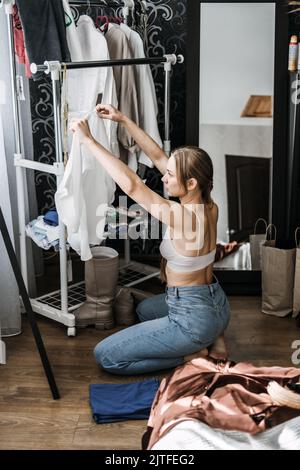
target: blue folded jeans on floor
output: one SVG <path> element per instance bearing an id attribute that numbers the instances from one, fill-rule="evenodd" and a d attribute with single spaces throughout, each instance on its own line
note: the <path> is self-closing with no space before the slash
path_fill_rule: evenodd
<path id="1" fill-rule="evenodd" d="M 93 418 L 97 424 L 129 420 L 146 419 L 149 417 L 153 400 L 159 387 L 159 379 L 151 379 L 145 381 L 133 383 L 119 384 L 90 384 L 90 403 L 92 410 Z"/>

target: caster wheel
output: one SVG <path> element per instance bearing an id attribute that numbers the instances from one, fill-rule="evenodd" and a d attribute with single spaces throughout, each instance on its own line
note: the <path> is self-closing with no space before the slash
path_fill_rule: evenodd
<path id="1" fill-rule="evenodd" d="M 70 336 L 74 336 L 72 337 L 76 336 L 76 328 L 74 327 L 68 327 L 67 331 L 67 335 Z"/>

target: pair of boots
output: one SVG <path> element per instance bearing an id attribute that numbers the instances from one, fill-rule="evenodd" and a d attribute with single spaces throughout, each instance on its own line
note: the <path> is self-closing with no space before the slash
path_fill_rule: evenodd
<path id="1" fill-rule="evenodd" d="M 76 326 L 81 327 L 85 327 L 89 325 L 93 325 L 98 329 L 111 329 L 114 325 L 113 304 L 116 293 L 117 284 L 119 272 L 119 259 L 117 250 L 107 247 L 96 247 L 91 249 L 93 258 L 85 263 L 85 274 L 86 302 L 77 310 L 74 313 L 76 321 Z"/>

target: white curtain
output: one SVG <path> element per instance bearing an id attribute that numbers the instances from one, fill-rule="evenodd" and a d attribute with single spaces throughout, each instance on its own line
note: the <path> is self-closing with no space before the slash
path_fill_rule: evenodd
<path id="1" fill-rule="evenodd" d="M 7 336 L 20 333 L 21 329 L 21 324 L 20 305 L 17 284 L 10 263 L 3 240 L 1 235 L 0 240 L 0 296 L 1 300 L 0 319 L 0 324 L 2 336 Z M 2 112 L 2 104 L 0 107 L 0 176 L 0 204 L 9 233 L 14 245 L 11 206 L 10 202 L 8 180 L 6 158 L 3 129 Z M 0 81 L 0 86 L 3 86 L 3 82 Z"/>
<path id="2" fill-rule="evenodd" d="M 2 116 L 0 130 L 0 202 L 2 209 L 17 256 L 19 259 L 18 216 L 16 181 L 16 173 L 14 165 L 15 144 L 12 99 L 10 64 L 7 18 L 4 8 L 0 8 L 0 49 L 1 53 L 0 68 L 0 112 Z M 19 301 L 19 295 L 14 277 L 2 238 L 0 233 L 0 323 L 3 337 L 20 333 L 21 323 Z M 30 105 L 29 84 L 24 72 L 24 65 L 17 65 L 17 72 L 23 79 L 25 101 L 20 101 L 21 121 L 22 119 L 21 132 L 22 141 L 21 145 L 24 158 L 33 159 L 33 149 Z M 42 270 L 41 250 L 33 252 L 31 241 L 28 238 L 27 243 L 28 275 L 29 293 L 32 298 L 36 295 L 35 273 Z M 27 180 L 28 192 L 24 195 L 26 207 L 26 223 L 37 216 L 37 209 L 33 171 L 27 171 Z"/>

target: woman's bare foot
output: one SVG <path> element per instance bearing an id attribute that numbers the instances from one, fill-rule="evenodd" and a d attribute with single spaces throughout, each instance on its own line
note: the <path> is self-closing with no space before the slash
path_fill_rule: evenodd
<path id="1" fill-rule="evenodd" d="M 217 339 L 213 345 L 209 347 L 208 352 L 209 350 L 209 356 L 214 359 L 218 360 L 222 360 L 226 361 L 228 358 L 228 353 L 225 341 L 224 335 L 220 335 Z"/>
<path id="2" fill-rule="evenodd" d="M 208 350 L 209 349 L 205 348 L 201 350 L 200 350 L 195 353 L 185 356 L 184 357 L 184 361 L 187 362 L 192 360 L 192 359 L 200 357 L 205 357 L 209 355 Z"/>

